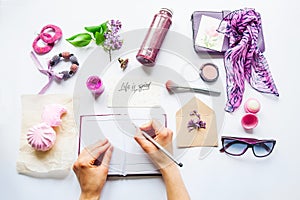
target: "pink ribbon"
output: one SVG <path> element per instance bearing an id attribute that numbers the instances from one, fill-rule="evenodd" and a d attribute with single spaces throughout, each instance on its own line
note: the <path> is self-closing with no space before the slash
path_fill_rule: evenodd
<path id="1" fill-rule="evenodd" d="M 41 73 L 46 75 L 47 77 L 48 75 L 48 83 L 42 88 L 38 94 L 44 94 L 49 87 L 50 85 L 53 81 L 55 79 L 59 81 L 63 79 L 63 74 L 57 73 L 53 71 L 51 66 L 49 61 L 48 64 L 48 68 L 46 69 L 44 69 L 40 62 L 34 53 L 34 52 L 31 51 L 31 57 L 33 60 L 37 68 Z"/>

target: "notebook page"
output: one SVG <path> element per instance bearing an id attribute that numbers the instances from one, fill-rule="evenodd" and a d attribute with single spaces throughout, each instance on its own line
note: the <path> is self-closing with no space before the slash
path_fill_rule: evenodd
<path id="1" fill-rule="evenodd" d="M 125 160 L 124 143 L 123 138 L 119 131 L 114 130 L 115 127 L 110 128 L 109 124 L 111 124 L 111 120 L 103 120 L 97 116 L 94 115 L 90 116 L 81 116 L 80 139 L 80 148 L 82 149 L 100 140 L 107 138 L 114 147 L 109 170 L 109 174 L 114 175 L 119 175 L 123 174 L 124 168 L 123 164 Z"/>
<path id="2" fill-rule="evenodd" d="M 152 162 L 147 155 L 136 142 L 133 137 L 136 133 L 136 129 L 135 126 L 139 126 L 146 123 L 151 119 L 155 119 L 165 125 L 166 116 L 161 114 L 156 116 L 138 116 L 138 114 L 134 114 L 137 116 L 131 116 L 124 114 L 110 114 L 108 115 L 89 115 L 81 117 L 81 146 L 85 145 L 84 146 L 92 144 L 97 140 L 107 138 L 114 147 L 109 171 L 109 175 L 122 175 L 124 176 L 134 174 L 159 174 Z"/>
<path id="3" fill-rule="evenodd" d="M 124 138 L 126 151 L 125 154 L 125 160 L 126 164 L 124 168 L 124 172 L 128 174 L 160 174 L 156 167 L 152 162 L 148 156 L 143 150 L 137 142 L 133 138 L 136 133 L 136 127 L 138 127 L 150 121 L 148 120 L 151 120 L 147 118 L 143 118 L 131 117 L 130 120 L 133 123 L 128 123 L 128 120 L 124 120 L 124 124 L 125 123 L 127 122 L 127 129 L 129 134 L 127 134 Z M 156 116 L 152 116 L 152 119 L 154 119 L 158 121 L 163 124 L 165 120 L 163 115 L 160 115 Z"/>

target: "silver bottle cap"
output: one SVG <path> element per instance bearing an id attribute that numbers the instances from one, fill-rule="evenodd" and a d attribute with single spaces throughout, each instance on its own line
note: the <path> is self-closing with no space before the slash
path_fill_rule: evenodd
<path id="1" fill-rule="evenodd" d="M 168 8 L 161 8 L 160 11 L 163 11 L 168 12 L 172 17 L 173 15 L 173 10 Z"/>

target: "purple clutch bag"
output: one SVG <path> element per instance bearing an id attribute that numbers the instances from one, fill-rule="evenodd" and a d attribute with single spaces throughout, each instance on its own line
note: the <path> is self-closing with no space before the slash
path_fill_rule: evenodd
<path id="1" fill-rule="evenodd" d="M 191 17 L 192 24 L 193 38 L 193 43 L 194 49 L 196 53 L 200 53 L 219 54 L 224 54 L 229 47 L 229 38 L 225 36 L 223 46 L 221 51 L 220 52 L 215 50 L 210 49 L 196 45 L 195 44 L 195 40 L 197 36 L 199 27 L 201 20 L 202 16 L 204 15 L 215 18 L 221 20 L 228 14 L 232 11 L 223 11 L 219 12 L 209 11 L 194 11 Z M 261 52 L 263 52 L 265 51 L 265 47 L 263 33 L 262 28 L 258 36 L 258 46 Z"/>

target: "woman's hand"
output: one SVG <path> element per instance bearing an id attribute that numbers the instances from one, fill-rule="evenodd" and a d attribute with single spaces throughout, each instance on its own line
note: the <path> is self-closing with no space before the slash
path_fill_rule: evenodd
<path id="1" fill-rule="evenodd" d="M 166 187 L 168 200 L 189 200 L 190 198 L 183 181 L 179 172 L 178 168 L 174 162 L 162 152 L 153 144 L 142 135 L 139 131 L 144 131 L 154 138 L 157 142 L 165 148 L 172 154 L 172 138 L 173 132 L 169 129 L 161 125 L 157 122 L 152 120 L 147 124 L 141 127 L 137 134 L 134 138 L 143 149 L 149 155 L 153 162 L 159 169 L 161 173 L 165 183 Z"/>
<path id="2" fill-rule="evenodd" d="M 171 153 L 172 153 L 172 138 L 173 134 L 172 130 L 166 128 L 158 122 L 153 120 L 148 123 L 140 127 L 140 128 L 137 132 L 135 139 L 138 143 L 143 149 L 150 157 L 155 165 L 161 170 L 161 169 L 166 167 L 171 164 L 173 164 L 173 161 L 162 152 L 153 144 L 143 136 L 140 132 L 140 131 L 144 131 L 145 132 L 149 135 L 153 137 L 155 141 L 156 141 L 167 150 Z"/>
<path id="3" fill-rule="evenodd" d="M 81 189 L 81 194 L 80 199 L 99 199 L 101 192 L 106 181 L 109 168 L 109 165 L 112 153 L 112 147 L 108 140 L 103 140 L 105 141 L 100 141 L 90 146 L 85 148 L 80 154 L 77 160 L 73 165 L 73 169 L 78 179 Z M 101 160 L 102 157 L 102 162 Z"/>

